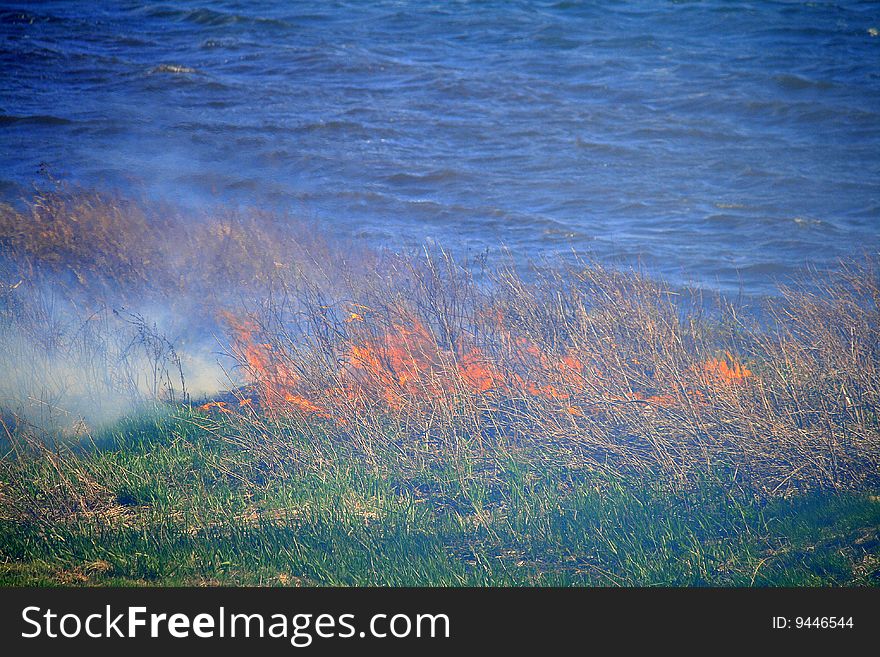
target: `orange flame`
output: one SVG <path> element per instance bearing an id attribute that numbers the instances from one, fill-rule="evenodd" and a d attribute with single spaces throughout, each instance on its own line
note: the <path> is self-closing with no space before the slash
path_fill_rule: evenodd
<path id="1" fill-rule="evenodd" d="M 325 409 L 302 396 L 296 394 L 286 393 L 284 396 L 284 400 L 302 412 L 314 414 L 320 417 L 329 419 L 331 416 Z"/>
<path id="2" fill-rule="evenodd" d="M 227 403 L 223 401 L 212 401 L 201 405 L 197 407 L 197 410 L 205 412 L 209 412 L 212 410 L 216 410 L 222 413 L 230 414 L 233 412 L 227 407 Z"/>
<path id="3" fill-rule="evenodd" d="M 504 347 L 516 358 L 506 368 L 463 339 L 453 346 L 441 347 L 434 335 L 420 320 L 400 310 L 398 319 L 382 332 L 371 332 L 375 327 L 358 310 L 367 308 L 357 305 L 342 321 L 350 326 L 337 349 L 337 368 L 329 373 L 334 384 L 318 390 L 293 369 L 282 345 L 274 347 L 254 321 L 225 316 L 234 334 L 234 352 L 243 360 L 258 394 L 261 407 L 272 413 L 296 412 L 345 424 L 340 408 L 381 408 L 393 412 L 408 412 L 432 405 L 451 406 L 463 395 L 488 396 L 508 392 L 546 400 L 573 417 L 581 417 L 598 409 L 582 402 L 586 390 L 609 402 L 643 402 L 643 407 L 676 407 L 687 401 L 701 403 L 706 397 L 698 391 L 658 392 L 614 392 L 600 367 L 601 357 L 583 349 L 570 348 L 562 353 L 546 351 L 529 338 L 513 336 L 501 326 Z M 712 358 L 692 369 L 704 383 L 740 384 L 753 375 L 728 352 L 724 358 Z M 201 407 L 230 412 L 220 401 Z M 499 310 L 492 319 L 505 319 Z M 252 400 L 241 400 L 240 406 L 248 406 Z"/>
<path id="4" fill-rule="evenodd" d="M 752 376 L 752 372 L 737 361 L 729 352 L 725 352 L 725 359 L 711 358 L 703 364 L 703 372 L 709 378 L 719 383 L 730 385 L 740 384 Z"/>

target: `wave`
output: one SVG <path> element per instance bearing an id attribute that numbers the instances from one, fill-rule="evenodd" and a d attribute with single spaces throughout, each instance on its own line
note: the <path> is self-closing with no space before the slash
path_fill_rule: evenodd
<path id="1" fill-rule="evenodd" d="M 148 73 L 155 74 L 161 73 L 178 74 L 195 74 L 199 72 L 197 69 L 191 67 L 175 64 L 160 64 L 150 69 Z"/>
<path id="2" fill-rule="evenodd" d="M 76 122 L 69 119 L 52 115 L 33 115 L 21 116 L 0 114 L 0 126 L 19 124 L 46 125 L 69 125 Z"/>

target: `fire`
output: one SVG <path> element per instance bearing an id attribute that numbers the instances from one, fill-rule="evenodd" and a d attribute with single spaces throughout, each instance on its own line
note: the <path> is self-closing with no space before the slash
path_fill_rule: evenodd
<path id="1" fill-rule="evenodd" d="M 234 352 L 243 361 L 257 393 L 260 407 L 271 413 L 301 413 L 345 425 L 344 410 L 384 408 L 386 412 L 401 413 L 455 405 L 464 397 L 490 397 L 501 394 L 544 400 L 577 419 L 600 408 L 584 399 L 586 393 L 598 402 L 642 402 L 641 407 L 675 407 L 687 402 L 700 404 L 706 398 L 698 389 L 664 393 L 662 381 L 655 382 L 661 391 L 621 391 L 604 375 L 601 356 L 571 347 L 558 353 L 542 349 L 535 341 L 502 331 L 503 342 L 512 359 L 492 358 L 479 347 L 462 339 L 452 346 L 441 347 L 431 330 L 420 319 L 398 310 L 398 318 L 381 331 L 362 313 L 367 307 L 357 306 L 342 319 L 347 328 L 336 345 L 335 366 L 327 373 L 328 384 L 318 385 L 293 370 L 293 361 L 282 346 L 274 346 L 255 323 L 230 316 L 225 317 L 234 335 Z M 712 358 L 692 369 L 704 384 L 740 384 L 753 375 L 728 352 L 724 358 Z M 201 407 L 230 412 L 220 401 Z M 239 406 L 249 406 L 251 399 L 241 401 Z"/>
<path id="2" fill-rule="evenodd" d="M 300 377 L 282 362 L 273 352 L 273 344 L 258 340 L 259 328 L 254 322 L 238 318 L 230 314 L 225 314 L 224 318 L 229 325 L 235 338 L 234 349 L 247 365 L 250 376 L 261 388 L 262 400 L 270 409 L 274 409 L 281 400 L 285 401 L 289 391 L 296 389 L 300 382 Z"/>
<path id="3" fill-rule="evenodd" d="M 216 410 L 222 413 L 229 414 L 233 412 L 227 407 L 227 403 L 223 401 L 213 401 L 200 405 L 196 409 L 204 412 L 208 412 L 212 410 Z"/>
<path id="4" fill-rule="evenodd" d="M 284 400 L 292 406 L 305 413 L 314 414 L 319 417 L 330 419 L 332 417 L 325 409 L 306 398 L 300 395 L 288 393 L 284 395 Z"/>
<path id="5" fill-rule="evenodd" d="M 729 352 L 725 352 L 725 358 L 711 358 L 703 364 L 703 372 L 708 378 L 725 385 L 734 385 L 743 383 L 747 379 L 752 377 L 752 372 L 737 361 Z"/>
<path id="6" fill-rule="evenodd" d="M 465 384 L 474 393 L 486 393 L 500 387 L 503 379 L 499 373 L 490 367 L 485 357 L 479 349 L 473 348 L 463 357 L 459 366 L 460 373 Z"/>
<path id="7" fill-rule="evenodd" d="M 408 405 L 427 400 L 448 401 L 463 389 L 473 394 L 489 393 L 500 386 L 502 378 L 491 366 L 481 351 L 475 347 L 468 349 L 458 346 L 452 351 L 443 351 L 426 327 L 418 320 L 411 319 L 406 323 L 396 323 L 381 337 L 358 344 L 352 344 L 349 353 L 349 377 L 356 381 L 360 390 L 370 396 L 384 399 L 389 407 L 398 410 Z"/>
<path id="8" fill-rule="evenodd" d="M 286 358 L 262 339 L 260 329 L 253 322 L 230 316 L 225 316 L 234 336 L 234 353 L 241 358 L 267 409 L 273 412 L 293 410 L 328 419 L 334 418 L 330 408 L 334 403 L 362 405 L 377 401 L 391 410 L 398 411 L 427 402 L 447 403 L 463 392 L 471 394 L 488 394 L 501 386 L 502 378 L 479 349 L 458 347 L 451 351 L 442 351 L 428 329 L 419 321 L 410 317 L 395 323 L 383 334 L 377 336 L 366 334 L 368 326 L 349 335 L 339 354 L 339 370 L 333 373 L 340 383 L 321 392 L 322 402 L 317 400 L 314 391 L 307 390 L 302 377 L 285 364 Z M 365 324 L 363 316 L 351 312 L 345 322 L 354 321 Z"/>

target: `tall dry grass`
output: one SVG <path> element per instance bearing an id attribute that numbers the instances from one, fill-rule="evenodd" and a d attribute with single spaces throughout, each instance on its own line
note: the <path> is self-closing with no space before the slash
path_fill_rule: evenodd
<path id="1" fill-rule="evenodd" d="M 269 296 L 280 273 L 311 271 L 319 279 L 321 268 L 343 253 L 328 248 L 317 230 L 280 213 L 222 207 L 186 214 L 163 204 L 138 202 L 116 194 L 79 189 L 62 183 L 15 204 L 0 204 L 0 368 L 6 375 L 0 383 L 0 406 L 39 426 L 77 427 L 84 417 L 89 425 L 106 423 L 158 400 L 165 402 L 203 396 L 229 386 L 229 363 L 217 356 L 223 344 L 220 310 Z"/>
<path id="2" fill-rule="evenodd" d="M 424 469 L 466 454 L 489 471 L 506 450 L 526 451 L 535 461 L 608 474 L 646 477 L 682 487 L 715 475 L 767 496 L 818 488 L 857 488 L 877 481 L 880 452 L 877 412 L 880 284 L 873 262 L 843 267 L 837 274 L 786 290 L 769 302 L 761 318 L 724 302 L 713 303 L 633 272 L 621 272 L 594 262 L 520 270 L 511 258 L 496 265 L 460 262 L 440 248 L 412 256 L 351 252 L 270 213 L 215 212 L 192 220 L 166 209 L 73 189 L 39 195 L 24 207 L 0 207 L 1 295 L 4 340 L 25 340 L 30 351 L 92 349 L 103 358 L 81 357 L 107 372 L 119 368 L 125 350 L 107 337 L 121 333 L 138 358 L 129 360 L 127 376 L 109 376 L 97 395 L 114 395 L 124 378 L 152 396 L 179 402 L 188 379 L 187 353 L 208 338 L 228 356 L 224 373 L 235 392 L 205 405 L 203 411 L 231 416 L 239 428 L 238 441 L 272 459 L 291 458 L 277 428 L 291 422 L 317 440 L 332 440 L 378 467 L 390 455 L 409 468 Z M 167 317 L 187 319 L 174 333 Z"/>
<path id="3" fill-rule="evenodd" d="M 394 258 L 385 274 L 362 280 L 346 297 L 328 299 L 304 281 L 284 281 L 283 293 L 245 315 L 229 317 L 233 352 L 251 382 L 242 418 L 260 428 L 266 415 L 291 417 L 356 445 L 367 458 L 390 445 L 422 467 L 462 450 L 484 452 L 490 462 L 494 447 L 514 445 L 531 451 L 536 459 L 619 475 L 642 475 L 685 486 L 708 475 L 728 479 L 769 496 L 817 488 L 855 488 L 877 480 L 880 451 L 877 411 L 878 280 L 871 266 L 846 268 L 822 292 L 790 291 L 769 303 L 770 324 L 749 319 L 728 305 L 707 312 L 705 302 L 631 272 L 618 272 L 593 263 L 520 275 L 512 266 L 496 270 L 481 284 L 442 251 L 415 260 Z"/>

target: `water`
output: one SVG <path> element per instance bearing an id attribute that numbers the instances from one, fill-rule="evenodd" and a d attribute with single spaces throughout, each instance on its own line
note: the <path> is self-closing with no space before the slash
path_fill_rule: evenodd
<path id="1" fill-rule="evenodd" d="M 636 262 L 676 282 L 761 294 L 806 264 L 831 268 L 837 259 L 880 248 L 880 8 L 879 3 L 569 2 L 189 2 L 174 0 L 155 4 L 74 2 L 4 3 L 0 18 L 2 39 L 0 101 L 0 194 L 21 196 L 44 163 L 54 176 L 90 185 L 120 187 L 188 205 L 219 202 L 276 205 L 315 218 L 332 234 L 406 250 L 432 239 L 472 253 L 504 245 L 522 259 L 583 252 L 616 262 Z"/>

